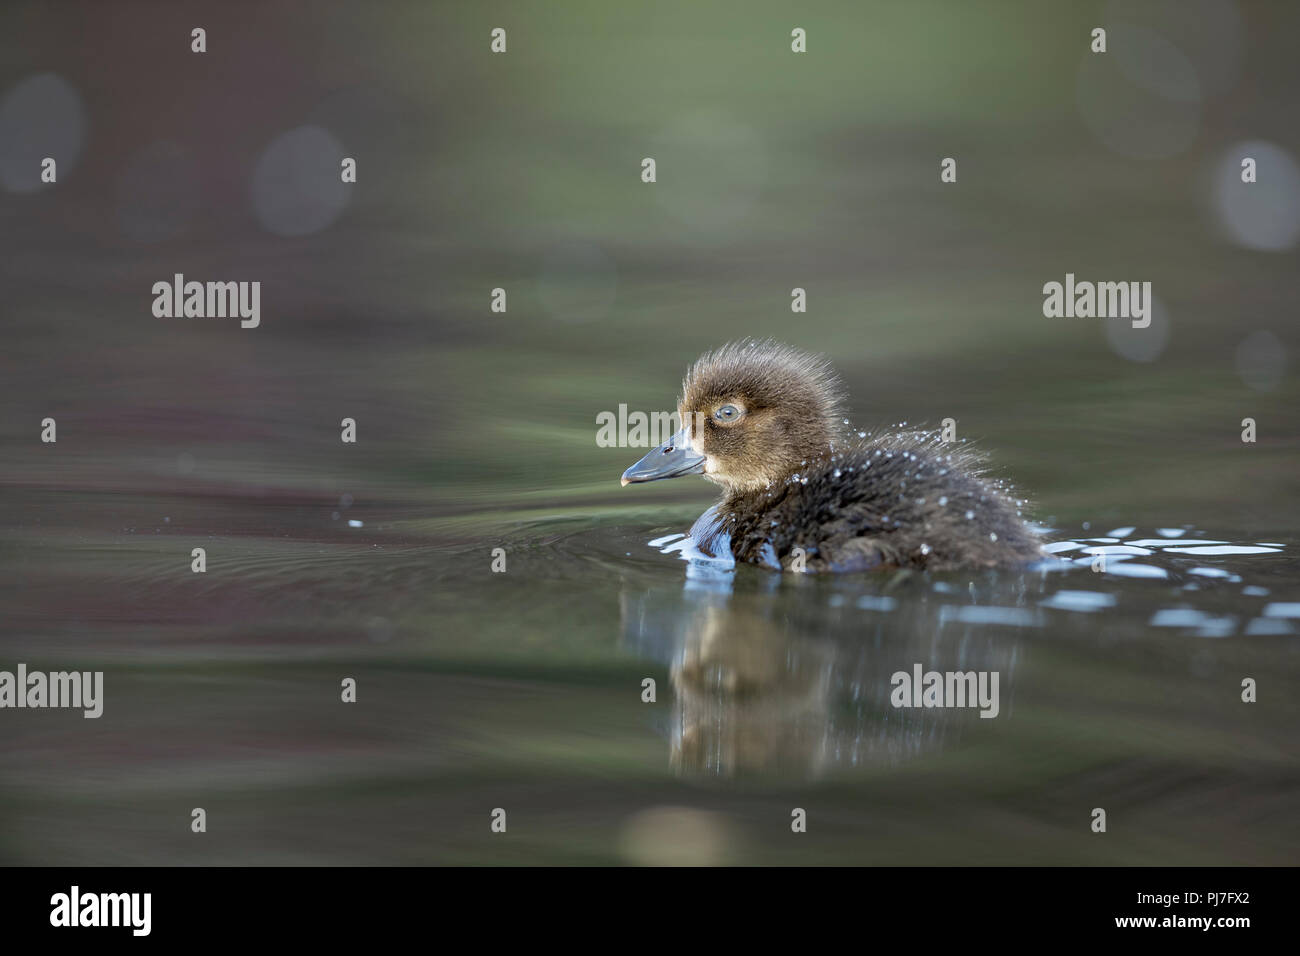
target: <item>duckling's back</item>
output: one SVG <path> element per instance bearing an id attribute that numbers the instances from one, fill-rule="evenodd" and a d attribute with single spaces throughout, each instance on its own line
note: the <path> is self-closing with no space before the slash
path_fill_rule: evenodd
<path id="1" fill-rule="evenodd" d="M 736 560 L 787 569 L 800 565 L 808 572 L 847 572 L 889 567 L 942 570 L 1020 565 L 1043 557 L 1038 539 L 1020 516 L 1021 504 L 1004 484 L 982 476 L 983 460 L 964 445 L 941 442 L 937 432 L 885 432 L 867 436 L 850 446 L 837 448 L 829 458 L 809 463 L 807 469 L 768 489 L 731 495 L 719 508 L 719 530 L 727 533 Z"/>

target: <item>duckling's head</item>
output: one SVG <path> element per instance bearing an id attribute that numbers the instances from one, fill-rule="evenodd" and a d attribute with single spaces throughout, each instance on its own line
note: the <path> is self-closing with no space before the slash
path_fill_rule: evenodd
<path id="1" fill-rule="evenodd" d="M 622 484 L 701 473 L 731 493 L 758 490 L 792 476 L 805 466 L 829 454 L 840 423 L 840 385 L 825 360 L 772 341 L 741 340 L 704 355 L 687 371 L 678 408 L 682 430 L 623 473 Z"/>

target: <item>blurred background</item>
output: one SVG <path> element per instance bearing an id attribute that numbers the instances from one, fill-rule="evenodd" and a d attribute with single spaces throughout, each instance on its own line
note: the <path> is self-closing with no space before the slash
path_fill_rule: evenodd
<path id="1" fill-rule="evenodd" d="M 1297 242 L 1300 238 L 1300 63 L 1294 53 L 1300 6 L 1239 0 L 1088 3 L 572 3 L 8 3 L 0 14 L 0 601 L 0 667 L 104 669 L 106 713 L 0 712 L 0 860 L 10 863 L 1255 863 L 1295 859 L 1297 643 L 1287 616 L 1264 607 L 1297 598 Z M 956 421 L 1033 500 L 1035 517 L 1063 535 L 1174 528 L 1209 539 L 1279 546 L 1210 576 L 1165 559 L 1158 580 L 1084 581 L 1114 598 L 1100 615 L 1037 610 L 1058 584 L 1044 576 L 919 582 L 777 582 L 751 569 L 702 583 L 645 541 L 684 529 L 712 498 L 702 481 L 620 489 L 617 478 L 643 451 L 596 446 L 599 412 L 672 410 L 684 367 L 702 351 L 743 335 L 771 336 L 832 357 L 859 425 Z M 1015 718 L 895 728 L 861 690 L 917 657 L 991 663 L 1016 677 Z M 1150 329 L 1110 319 L 1045 319 L 1041 286 L 1070 272 L 1082 280 L 1150 280 L 1157 302 Z M 154 318 L 152 286 L 178 273 L 197 281 L 261 281 L 261 320 Z M 738 706 L 707 667 L 753 677 L 779 703 Z M 1085 825 L 1093 806 L 1122 806 L 1129 825 L 1098 839 Z M 1030 618 L 962 618 L 953 602 L 1033 609 Z M 1253 711 L 1236 700 L 1242 674 L 1274 680 Z M 1183 608 L 1202 615 L 1195 628 L 1152 627 L 1155 612 Z M 771 742 L 791 703 L 813 727 Z M 790 807 L 805 806 L 816 826 L 791 844 Z M 507 836 L 488 832 L 493 807 L 511 813 Z M 209 834 L 189 833 L 190 809 L 208 809 Z M 339 703 L 341 677 L 358 679 L 358 703 Z M 659 704 L 641 703 L 642 678 L 659 681 Z M 790 313 L 791 288 L 807 289 L 808 313 Z M 341 158 L 356 158 L 357 183 L 339 182 Z M 1258 182 L 1240 182 L 1241 157 L 1256 158 Z M 191 548 L 207 549 L 207 573 L 190 572 Z M 942 158 L 957 159 L 957 183 L 940 183 Z M 357 420 L 357 443 L 339 441 L 342 418 Z M 39 181 L 45 156 L 57 159 L 57 183 Z M 793 28 L 807 30 L 807 54 L 791 53 Z M 39 441 L 45 417 L 57 420 L 57 444 Z M 641 182 L 642 158 L 657 160 L 657 183 Z M 507 30 L 507 53 L 489 51 L 495 27 Z M 506 289 L 508 312 L 490 311 L 492 289 Z M 193 28 L 206 30 L 207 53 L 190 52 Z M 1100 25 L 1109 51 L 1088 51 Z"/>

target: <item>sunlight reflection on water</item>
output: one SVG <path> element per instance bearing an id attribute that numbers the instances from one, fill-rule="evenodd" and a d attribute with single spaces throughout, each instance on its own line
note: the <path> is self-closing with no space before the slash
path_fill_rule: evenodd
<path id="1" fill-rule="evenodd" d="M 1165 633 L 1207 638 L 1290 634 L 1288 618 L 1300 617 L 1300 604 L 1251 601 L 1269 592 L 1253 584 L 1237 589 L 1248 567 L 1223 568 L 1191 563 L 1184 555 L 1236 558 L 1279 553 L 1284 546 L 1237 545 L 1200 538 L 1195 530 L 1160 529 L 1161 537 L 1139 537 L 1136 527 L 1122 527 L 1111 537 L 1056 541 L 1047 546 L 1048 553 L 1080 552 L 1084 557 L 1053 556 L 1025 570 L 977 573 L 960 588 L 961 575 L 907 572 L 814 577 L 766 572 L 702 554 L 689 534 L 674 533 L 653 538 L 648 545 L 686 562 L 685 581 L 677 590 L 662 586 L 622 596 L 625 639 L 634 651 L 669 664 L 675 706 L 669 736 L 671 765 L 680 773 L 727 777 L 820 777 L 842 766 L 893 765 L 948 746 L 967 735 L 995 733 L 966 710 L 941 708 L 900 710 L 890 702 L 891 677 L 921 662 L 928 669 L 999 673 L 1004 694 L 1014 694 L 1016 671 L 1042 638 L 1095 633 L 1095 629 L 1062 628 L 1063 621 L 1092 619 L 1116 634 Z M 1060 573 L 1091 575 L 1094 587 L 1056 586 Z M 1190 606 L 1188 590 L 1204 594 L 1205 607 Z M 1134 555 L 1157 563 L 1135 563 Z"/>

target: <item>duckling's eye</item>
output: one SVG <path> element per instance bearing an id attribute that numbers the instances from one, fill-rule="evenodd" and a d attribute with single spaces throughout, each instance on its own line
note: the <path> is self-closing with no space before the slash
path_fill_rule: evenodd
<path id="1" fill-rule="evenodd" d="M 735 405 L 728 404 L 717 409 L 714 414 L 715 418 L 722 422 L 732 422 L 738 419 L 741 415 L 741 410 Z"/>

